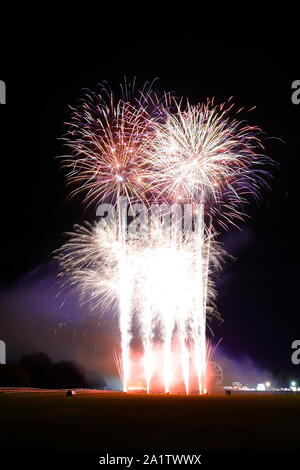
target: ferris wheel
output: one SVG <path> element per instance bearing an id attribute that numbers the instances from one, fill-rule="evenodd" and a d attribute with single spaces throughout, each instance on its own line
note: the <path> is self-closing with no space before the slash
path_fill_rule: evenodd
<path id="1" fill-rule="evenodd" d="M 218 363 L 212 361 L 208 363 L 208 381 L 211 389 L 212 388 L 213 389 L 221 387 L 223 382 L 223 373 L 222 369 Z"/>

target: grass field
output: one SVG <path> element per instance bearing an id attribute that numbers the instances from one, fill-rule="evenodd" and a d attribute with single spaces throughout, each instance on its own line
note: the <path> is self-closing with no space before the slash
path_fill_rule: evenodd
<path id="1" fill-rule="evenodd" d="M 11 393 L 0 394 L 1 450 L 104 450 L 115 451 L 121 449 L 129 451 L 161 450 L 166 451 L 202 449 L 200 450 L 295 450 L 300 448 L 300 396 L 291 394 L 285 395 L 234 395 L 230 397 L 222 396 L 183 396 L 145 395 L 113 393 L 96 393 L 80 394 L 70 397 L 55 393 Z"/>

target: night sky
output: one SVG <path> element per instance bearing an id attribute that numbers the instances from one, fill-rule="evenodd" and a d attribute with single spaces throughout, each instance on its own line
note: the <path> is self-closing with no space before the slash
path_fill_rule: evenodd
<path id="1" fill-rule="evenodd" d="M 34 337 L 41 330 L 45 336 L 53 337 L 53 325 L 71 319 L 78 329 L 79 341 L 84 341 L 85 325 L 81 327 L 80 312 L 75 301 L 69 301 L 68 314 L 63 309 L 48 326 L 47 312 L 57 310 L 51 287 L 55 279 L 55 267 L 51 261 L 53 251 L 61 245 L 63 232 L 86 219 L 93 219 L 93 211 L 83 211 L 82 197 L 68 202 L 64 177 L 56 157 L 69 152 L 58 139 L 65 133 L 63 124 L 68 118 L 68 106 L 76 104 L 76 100 L 81 97 L 83 88 L 95 89 L 100 81 L 107 80 L 114 90 L 126 75 L 129 80 L 136 76 L 138 83 L 158 77 L 157 89 L 174 91 L 177 96 L 188 96 L 192 104 L 214 96 L 219 103 L 233 96 L 238 107 L 257 108 L 248 115 L 248 121 L 263 128 L 266 153 L 281 167 L 272 169 L 272 192 L 266 193 L 259 207 L 250 204 L 249 211 L 252 218 L 239 225 L 241 230 L 232 228 L 220 236 L 226 249 L 235 259 L 227 261 L 218 281 L 218 308 L 224 320 L 222 325 L 213 324 L 216 338 L 222 338 L 222 352 L 238 361 L 246 357 L 276 375 L 283 369 L 289 369 L 299 376 L 300 367 L 291 364 L 291 342 L 300 337 L 298 248 L 299 230 L 299 201 L 298 194 L 300 105 L 294 105 L 291 100 L 291 83 L 299 77 L 283 50 L 257 49 L 223 49 L 219 46 L 203 54 L 200 41 L 188 49 L 177 43 L 151 42 L 141 48 L 136 47 L 100 50 L 98 57 L 78 56 L 75 61 L 67 56 L 27 57 L 7 73 L 2 69 L 0 79 L 5 80 L 7 87 L 7 105 L 0 106 L 1 136 L 0 146 L 2 169 L 1 195 L 2 213 L 1 287 L 0 338 L 7 340 L 8 360 L 16 360 L 23 354 L 32 352 L 37 346 Z M 56 356 L 71 358 L 69 332 L 63 329 Z M 10 335 L 9 331 L 17 329 L 26 323 L 31 331 L 32 345 L 17 336 L 23 333 Z M 24 290 L 26 286 L 30 288 L 25 297 Z"/>

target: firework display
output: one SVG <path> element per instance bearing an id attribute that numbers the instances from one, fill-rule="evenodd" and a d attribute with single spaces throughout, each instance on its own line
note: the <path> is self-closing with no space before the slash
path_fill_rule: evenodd
<path id="1" fill-rule="evenodd" d="M 86 204 L 112 203 L 111 217 L 93 225 L 76 226 L 58 253 L 63 283 L 80 288 L 83 301 L 87 300 L 102 311 L 108 310 L 117 312 L 120 335 L 121 354 L 119 363 L 124 391 L 128 391 L 132 380 L 131 347 L 134 331 L 142 343 L 143 380 L 145 390 L 150 393 L 153 376 L 159 372 L 165 393 L 172 391 L 174 359 L 174 341 L 178 345 L 181 376 L 186 394 L 190 391 L 191 368 L 196 373 L 198 393 L 205 393 L 207 388 L 207 339 L 208 321 L 216 314 L 214 280 L 225 254 L 217 238 L 218 227 L 227 228 L 244 217 L 243 207 L 250 197 L 259 198 L 260 189 L 267 185 L 264 165 L 268 159 L 264 156 L 258 128 L 250 126 L 238 120 L 232 104 L 215 105 L 213 101 L 193 106 L 166 93 L 159 98 L 148 84 L 135 93 L 134 88 L 126 85 L 119 100 L 107 87 L 102 87 L 100 93 L 87 92 L 84 100 L 73 110 L 66 139 L 73 152 L 65 161 L 69 183 L 73 185 L 71 196 L 84 191 Z M 161 344 L 162 360 L 157 364 L 155 351 L 157 343 Z"/>

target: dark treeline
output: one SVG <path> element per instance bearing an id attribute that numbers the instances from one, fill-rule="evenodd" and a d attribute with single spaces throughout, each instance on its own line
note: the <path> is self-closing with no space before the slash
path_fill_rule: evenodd
<path id="1" fill-rule="evenodd" d="M 94 386 L 86 377 L 85 370 L 73 361 L 62 361 L 54 363 L 47 354 L 40 352 L 24 356 L 17 364 L 0 365 L 0 387 L 27 387 L 52 389 L 61 388 L 86 388 Z M 97 383 L 98 387 L 105 386 L 104 378 L 101 384 Z"/>

